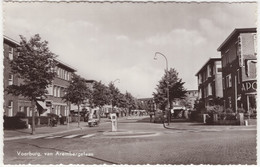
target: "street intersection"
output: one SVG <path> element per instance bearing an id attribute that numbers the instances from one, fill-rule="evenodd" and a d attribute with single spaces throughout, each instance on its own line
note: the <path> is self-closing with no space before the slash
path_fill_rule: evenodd
<path id="1" fill-rule="evenodd" d="M 108 122 L 101 123 L 100 126 L 90 128 L 86 127 L 81 130 L 71 131 L 62 133 L 31 136 L 24 138 L 12 140 L 8 140 L 4 142 L 4 164 L 178 164 L 233 164 L 256 164 L 256 126 L 243 127 L 235 126 L 209 126 L 188 122 L 171 123 L 169 127 L 165 128 L 160 124 L 149 123 L 149 117 L 141 117 L 135 119 L 119 118 L 118 127 L 118 132 L 111 132 L 111 124 Z"/>

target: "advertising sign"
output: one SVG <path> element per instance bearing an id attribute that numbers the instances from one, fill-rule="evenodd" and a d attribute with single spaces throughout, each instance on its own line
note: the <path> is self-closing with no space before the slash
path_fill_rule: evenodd
<path id="1" fill-rule="evenodd" d="M 242 91 L 245 93 L 251 93 L 256 92 L 257 88 L 257 81 L 255 80 L 251 80 L 247 81 L 244 81 L 242 84 Z"/>

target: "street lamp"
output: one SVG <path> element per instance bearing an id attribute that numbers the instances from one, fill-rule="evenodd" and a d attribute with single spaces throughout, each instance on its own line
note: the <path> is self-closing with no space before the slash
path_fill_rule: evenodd
<path id="1" fill-rule="evenodd" d="M 169 83 L 167 79 L 168 79 L 168 61 L 166 57 L 166 56 L 159 52 L 156 52 L 154 58 L 154 60 L 157 60 L 157 55 L 160 55 L 164 57 L 166 61 L 166 81 L 167 91 L 166 89 L 167 93 L 167 109 L 166 109 L 168 121 L 168 126 L 170 124 L 170 120 L 169 111 L 170 113 L 169 107 L 170 103 L 169 96 Z"/>

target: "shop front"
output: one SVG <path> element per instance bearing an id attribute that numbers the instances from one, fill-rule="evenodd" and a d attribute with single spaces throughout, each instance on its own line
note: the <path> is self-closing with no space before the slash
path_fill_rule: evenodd
<path id="1" fill-rule="evenodd" d="M 244 81 L 242 84 L 242 91 L 244 95 L 243 102 L 243 106 L 244 106 L 243 108 L 249 113 L 256 111 L 256 106 L 257 90 L 257 80 L 247 80 L 249 81 Z"/>

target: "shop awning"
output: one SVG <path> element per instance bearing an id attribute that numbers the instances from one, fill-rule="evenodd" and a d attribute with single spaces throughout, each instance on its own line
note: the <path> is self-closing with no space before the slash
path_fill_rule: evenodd
<path id="1" fill-rule="evenodd" d="M 38 105 L 44 109 L 45 110 L 49 109 L 47 108 L 45 102 L 41 101 L 36 101 Z"/>

